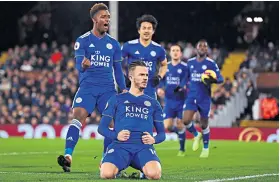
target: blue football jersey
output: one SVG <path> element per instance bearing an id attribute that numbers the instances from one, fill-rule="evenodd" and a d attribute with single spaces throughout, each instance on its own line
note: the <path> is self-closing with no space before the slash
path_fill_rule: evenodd
<path id="1" fill-rule="evenodd" d="M 178 64 L 174 66 L 171 62 L 168 62 L 168 65 L 167 72 L 164 78 L 163 78 L 161 86 L 164 86 L 165 88 L 165 96 L 167 99 L 176 100 L 184 100 L 186 96 L 186 90 L 185 90 L 181 92 L 174 93 L 174 89 L 178 86 L 179 86 L 182 81 L 187 75 L 187 63 L 181 62 Z"/>
<path id="2" fill-rule="evenodd" d="M 119 42 L 113 38 L 108 34 L 104 35 L 101 39 L 97 37 L 90 31 L 77 38 L 74 48 L 75 52 L 75 58 L 81 56 L 85 57 L 90 60 L 91 66 L 84 71 L 79 71 L 79 82 L 80 86 L 96 86 L 110 88 L 115 88 L 113 73 L 113 62 L 122 61 L 121 48 Z"/>
<path id="3" fill-rule="evenodd" d="M 149 70 L 149 80 L 155 76 L 157 73 L 157 64 L 158 64 L 166 59 L 166 55 L 165 51 L 163 47 L 157 43 L 153 41 L 146 47 L 145 47 L 140 43 L 139 39 L 134 39 L 136 40 L 132 40 L 125 43 L 124 44 L 122 48 L 122 54 L 123 58 L 127 58 L 127 63 L 128 65 L 134 61 L 138 60 L 142 60 L 148 66 Z M 147 87 L 151 87 L 151 83 L 150 80 Z"/>
<path id="4" fill-rule="evenodd" d="M 196 57 L 193 58 L 189 59 L 187 63 L 187 79 L 189 82 L 189 87 L 188 98 L 193 98 L 197 100 L 198 101 L 205 99 L 210 99 L 211 97 L 211 86 L 206 85 L 201 81 L 201 77 L 203 73 L 207 70 L 214 70 L 217 76 L 217 83 L 221 83 L 223 82 L 223 78 L 217 65 L 213 60 L 207 57 L 202 61 L 200 62 L 197 61 Z"/>
<path id="5" fill-rule="evenodd" d="M 114 121 L 114 128 L 117 134 L 122 130 L 128 130 L 131 132 L 128 140 L 124 142 L 119 142 L 117 139 L 113 142 L 120 143 L 129 144 L 133 144 L 146 145 L 142 143 L 142 138 L 143 132 L 149 132 L 153 137 L 154 122 L 163 122 L 163 114 L 162 109 L 158 101 L 144 94 L 137 97 L 128 92 L 111 97 L 107 104 L 105 109 L 101 115 L 112 117 Z"/>

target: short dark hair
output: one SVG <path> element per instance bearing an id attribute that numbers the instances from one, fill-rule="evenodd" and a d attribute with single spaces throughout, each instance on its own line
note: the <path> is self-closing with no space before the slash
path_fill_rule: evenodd
<path id="1" fill-rule="evenodd" d="M 129 72 L 134 71 L 137 66 L 140 66 L 147 67 L 145 63 L 142 61 L 139 60 L 135 61 L 130 64 L 129 63 L 128 70 Z"/>
<path id="2" fill-rule="evenodd" d="M 182 47 L 178 44 L 172 44 L 170 47 L 170 49 L 175 46 L 179 47 L 180 51 L 182 52 L 183 51 Z"/>
<path id="3" fill-rule="evenodd" d="M 90 16 L 92 19 L 95 15 L 97 13 L 102 10 L 109 10 L 109 8 L 103 3 L 97 3 L 95 4 L 94 4 L 90 10 Z"/>
<path id="4" fill-rule="evenodd" d="M 157 19 L 153 16 L 151 15 L 146 14 L 144 15 L 140 16 L 142 17 L 137 18 L 136 24 L 137 30 L 139 30 L 141 26 L 141 23 L 146 22 L 148 22 L 152 24 L 153 28 L 154 31 L 157 27 L 158 23 Z"/>
<path id="5" fill-rule="evenodd" d="M 196 46 L 197 48 L 198 43 L 202 42 L 206 42 L 207 46 L 209 46 L 207 40 L 205 39 L 201 39 L 197 42 Z"/>

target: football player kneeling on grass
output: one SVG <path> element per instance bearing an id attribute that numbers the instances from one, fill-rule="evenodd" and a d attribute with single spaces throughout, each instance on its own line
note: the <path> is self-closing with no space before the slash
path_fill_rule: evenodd
<path id="1" fill-rule="evenodd" d="M 163 142 L 165 139 L 165 134 L 163 120 L 163 114 L 162 109 L 158 101 L 144 94 L 144 89 L 146 88 L 148 81 L 148 69 L 144 63 L 140 61 L 136 61 L 129 65 L 129 78 L 131 81 L 131 86 L 129 92 L 117 95 L 110 98 L 102 115 L 102 118 L 98 130 L 99 133 L 105 137 L 111 138 L 114 141 L 108 147 L 103 159 L 100 171 L 100 177 L 104 179 L 109 179 L 116 178 L 120 172 L 130 166 L 144 173 L 145 178 L 150 179 L 160 179 L 162 171 L 160 161 L 152 144 L 157 144 Z M 110 130 L 109 126 L 112 119 L 114 120 L 114 130 Z M 155 127 L 157 135 L 153 137 L 153 128 Z"/>

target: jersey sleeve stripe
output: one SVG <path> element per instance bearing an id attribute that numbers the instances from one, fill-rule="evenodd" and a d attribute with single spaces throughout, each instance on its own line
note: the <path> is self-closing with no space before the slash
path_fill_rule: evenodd
<path id="1" fill-rule="evenodd" d="M 104 114 L 101 115 L 106 116 L 107 116 L 111 118 L 114 118 L 112 116 Z"/>
<path id="2" fill-rule="evenodd" d="M 154 122 L 164 122 L 161 120 L 162 121 L 156 120 L 154 120 Z"/>

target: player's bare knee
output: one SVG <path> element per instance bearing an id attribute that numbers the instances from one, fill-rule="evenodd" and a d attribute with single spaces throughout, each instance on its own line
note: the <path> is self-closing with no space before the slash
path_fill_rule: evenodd
<path id="1" fill-rule="evenodd" d="M 201 118 L 200 123 L 201 123 L 201 127 L 202 129 L 206 129 L 208 126 L 208 119 L 206 118 Z"/>
<path id="2" fill-rule="evenodd" d="M 161 169 L 157 169 L 156 172 L 153 177 L 154 180 L 159 180 L 161 177 Z"/>
<path id="3" fill-rule="evenodd" d="M 150 179 L 157 180 L 161 178 L 161 166 L 159 162 L 155 161 L 151 161 L 149 162 L 144 166 L 143 171 L 145 175 L 148 178 L 146 179 Z"/>
<path id="4" fill-rule="evenodd" d="M 103 169 L 100 173 L 100 178 L 105 179 L 114 179 L 115 177 L 114 171 L 104 170 Z"/>
<path id="5" fill-rule="evenodd" d="M 161 177 L 161 172 L 158 172 L 154 177 L 153 179 L 155 180 L 159 180 Z"/>
<path id="6" fill-rule="evenodd" d="M 79 108 L 74 108 L 73 113 L 73 118 L 76 119 L 81 122 L 81 123 L 85 121 L 88 115 L 87 111 L 83 108 L 77 107 Z"/>
<path id="7" fill-rule="evenodd" d="M 101 167 L 100 174 L 100 178 L 105 179 L 114 179 L 118 171 L 117 169 L 111 168 Z"/>
<path id="8" fill-rule="evenodd" d="M 184 125 L 189 125 L 190 124 L 192 120 L 190 119 L 186 119 L 182 121 Z"/>
<path id="9" fill-rule="evenodd" d="M 110 163 L 104 163 L 101 165 L 100 174 L 100 178 L 105 179 L 114 179 L 117 173 L 118 173 L 118 169 L 114 164 Z"/>
<path id="10" fill-rule="evenodd" d="M 172 129 L 172 121 L 169 119 L 165 119 L 164 122 L 164 126 L 166 130 L 171 131 Z"/>
<path id="11" fill-rule="evenodd" d="M 145 172 L 147 173 L 144 173 L 145 175 L 148 179 L 157 180 L 161 178 L 161 171 L 156 169 L 150 169 Z"/>

